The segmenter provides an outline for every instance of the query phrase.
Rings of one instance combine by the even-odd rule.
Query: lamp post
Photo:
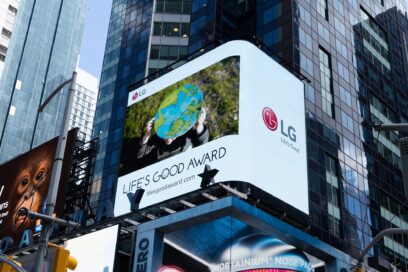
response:
[[[408,229],[398,228],[391,228],[383,230],[376,235],[373,239],[366,247],[357,258],[358,263],[356,272],[364,272],[365,270],[365,257],[372,247],[378,243],[384,236],[391,234],[408,234]]]
[[[56,150],[55,157],[53,164],[51,178],[46,200],[45,213],[46,216],[52,216],[54,210],[60,179],[63,163],[63,161],[68,133],[69,119],[71,112],[75,90],[77,72],[74,71],[71,78],[60,84],[50,95],[38,109],[40,113],[51,100],[66,84],[70,83],[67,100],[65,108]],[[44,259],[46,255],[48,241],[52,231],[52,223],[45,221],[41,233],[38,246],[36,261],[35,272],[43,272],[44,268]]]

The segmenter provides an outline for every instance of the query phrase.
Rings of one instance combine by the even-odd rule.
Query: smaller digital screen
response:
[[[119,226],[115,225],[86,235],[69,240],[65,242],[65,247],[70,251],[70,255],[74,257],[78,260],[78,264],[74,272],[87,272],[91,271],[96,272],[108,272],[113,270],[116,248]]]

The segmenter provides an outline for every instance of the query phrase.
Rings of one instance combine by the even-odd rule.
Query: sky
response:
[[[111,8],[112,0],[89,0],[89,5],[86,18],[85,26],[80,54],[79,67],[84,70],[93,75],[99,79],[101,71],[108,27]]]

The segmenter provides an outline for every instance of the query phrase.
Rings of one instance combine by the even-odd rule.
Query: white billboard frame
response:
[[[305,213],[309,214],[307,168],[304,92],[304,84],[279,64],[251,43],[244,41],[233,41],[220,46],[153,81],[129,93],[128,107],[138,103],[168,87],[214,64],[231,57],[239,56],[239,116],[238,135],[228,135],[209,142],[122,176],[118,179],[115,202],[114,215],[118,216],[130,212],[131,206],[128,195],[140,188],[145,190],[139,208],[143,208],[184,194],[199,189],[201,180],[199,176],[207,165],[220,171],[214,178],[216,182],[231,181],[244,181],[252,184]],[[190,166],[192,161],[203,157],[204,164]],[[162,178],[163,171],[175,173]],[[205,160],[207,154],[210,160]]]

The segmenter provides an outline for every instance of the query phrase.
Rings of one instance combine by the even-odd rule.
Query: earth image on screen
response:
[[[197,120],[203,104],[203,92],[199,87],[193,84],[186,84],[185,86],[170,92],[161,103],[155,116],[154,127],[155,132],[159,137],[164,139],[175,138],[184,134],[193,127]]]

